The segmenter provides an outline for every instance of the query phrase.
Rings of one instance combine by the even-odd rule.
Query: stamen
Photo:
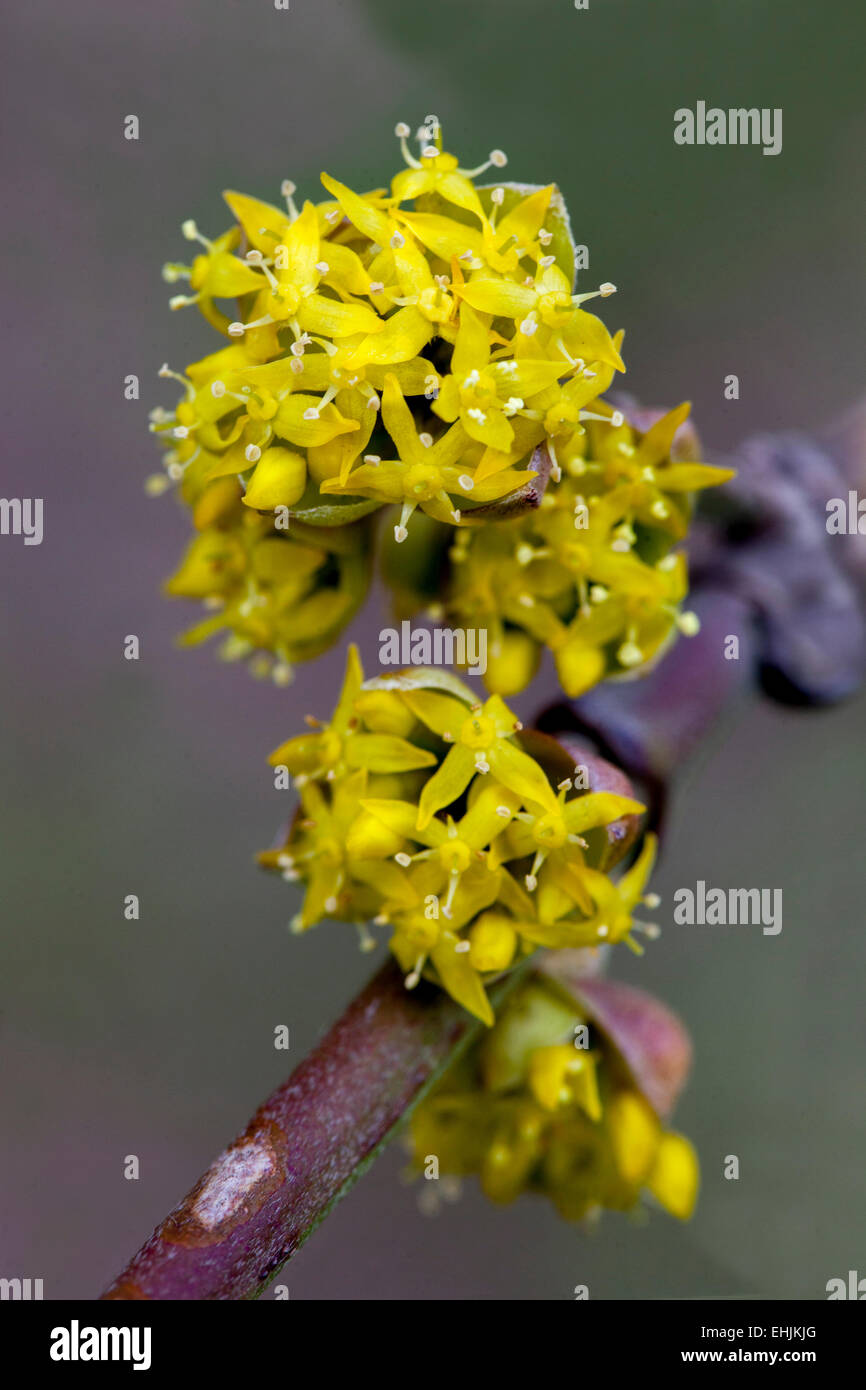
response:
[[[245,260],[252,265],[262,270],[272,291],[277,292],[280,287],[279,282],[268,265],[265,263],[263,255],[260,250],[253,248],[246,253]]]
[[[406,142],[411,134],[411,130],[407,123],[400,121],[395,127],[395,134],[400,142],[401,153],[407,165],[412,168],[419,169],[422,167],[419,161],[412,155]]]
[[[410,502],[404,502],[402,508],[400,521],[394,528],[394,535],[396,543],[404,543],[408,536],[407,524],[413,513],[417,504]]]
[[[259,319],[245,324],[238,321],[229,324],[227,330],[228,335],[232,337],[242,337],[248,330],[272,324],[274,321],[271,315],[266,315]]]
[[[572,296],[572,304],[579,305],[592,299],[599,296],[604,297],[608,297],[616,292],[616,286],[608,282],[606,282],[600,286],[598,290]]]
[[[375,939],[370,932],[366,923],[355,923],[359,936],[359,944],[362,952],[367,953],[376,949],[377,943]]]
[[[284,179],[281,185],[281,194],[285,199],[290,219],[293,222],[297,220],[299,213],[296,204],[294,203],[293,196],[297,190],[294,182],[289,179]]]
[[[162,378],[169,378],[175,380],[183,386],[188,400],[193,400],[195,396],[195,389],[185,376],[170,369],[167,363],[163,363],[158,372],[158,376]]]
[[[194,219],[188,219],[183,222],[181,229],[183,237],[190,241],[197,241],[201,244],[210,252],[213,248],[213,243],[200,232]]]
[[[468,170],[460,169],[459,172],[468,178],[472,179],[486,172],[490,167],[503,168],[507,163],[507,157],[503,151],[498,149],[491,151],[487,161],[473,170]]]

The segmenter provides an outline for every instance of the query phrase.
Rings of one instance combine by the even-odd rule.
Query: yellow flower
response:
[[[424,142],[419,159],[410,153],[406,142],[410,128],[401,122],[396,129],[405,162],[409,167],[395,176],[392,182],[392,194],[397,203],[433,194],[483,219],[483,209],[472,180],[491,167],[502,168],[508,161],[501,150],[492,151],[487,162],[473,170],[460,170],[458,159],[441,149],[441,130],[437,128],[434,136],[427,129],[419,133]]]
[[[395,539],[401,544],[408,538],[408,521],[417,507],[439,521],[459,523],[462,514],[454,499],[475,505],[495,500],[513,492],[535,476],[532,472],[507,469],[476,486],[473,475],[459,466],[469,443],[469,436],[459,421],[436,439],[418,430],[395,375],[390,373],[386,376],[382,404],[382,419],[399,454],[396,460],[372,459],[352,471],[343,483],[339,478],[328,478],[321,485],[322,494],[348,494],[369,497],[385,503],[402,504],[400,517],[394,528]]]
[[[524,409],[526,400],[553,385],[562,373],[563,362],[546,362],[527,359],[500,359],[491,363],[491,344],[488,324],[464,303],[461,308],[450,373],[442,382],[433,409],[440,417],[451,424],[459,418],[469,437],[507,455],[515,439],[510,417]],[[484,479],[479,469],[475,481]]]
[[[321,725],[312,716],[307,721],[316,732],[294,737],[279,746],[269,757],[271,766],[285,765],[297,782],[323,777],[332,781],[348,769],[365,768],[374,772],[404,772],[436,764],[432,753],[414,746],[402,737],[376,732],[365,732],[355,707],[361,689],[363,674],[357,647],[351,643],[348,652],[344,683],[331,722]]]

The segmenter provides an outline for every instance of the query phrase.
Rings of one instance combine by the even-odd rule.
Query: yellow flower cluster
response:
[[[227,342],[177,376],[185,394],[173,411],[154,411],[151,426],[166,446],[165,471],[149,481],[153,493],[177,483],[199,531],[168,592],[205,601],[214,611],[190,640],[225,631],[227,655],[276,654],[275,675],[286,679],[292,662],[329,645],[364,598],[368,584],[369,514],[391,505],[395,543],[405,543],[416,510],[459,533],[452,606],[489,626],[495,641],[492,687],[520,688],[541,643],[554,647],[567,690],[581,688],[609,671],[642,665],[673,627],[684,584],[682,565],[658,569],[686,528],[689,491],[726,477],[723,471],[668,463],[665,425],[638,442],[619,412],[598,399],[622,368],[621,343],[583,303],[615,291],[609,282],[589,293],[574,293],[575,256],[564,202],[555,186],[475,185],[474,178],[507,162],[499,150],[480,169],[466,170],[442,146],[439,124],[428,117],[417,156],[407,147],[408,126],[396,128],[407,167],[385,188],[361,195],[324,173],[325,201],[296,206],[294,184],[284,183],[285,210],[232,191],[225,195],[236,225],[213,241],[185,222],[184,235],[201,247],[191,264],[165,266],[167,280],[188,279],[190,292],[171,299],[173,308],[194,303]],[[502,531],[497,516],[535,506],[546,484],[545,505],[526,526]],[[576,530],[578,497],[572,479],[579,478],[589,516],[588,531]],[[499,569],[509,581],[500,595]]]
[[[590,421],[561,453],[557,481],[542,495],[539,507],[518,517],[460,531],[451,545],[452,577],[443,612],[450,622],[487,631],[489,662],[485,679],[488,689],[507,696],[523,690],[536,673],[544,648],[552,652],[560,685],[569,697],[579,697],[602,679],[640,675],[663,653],[677,631],[691,636],[699,629],[695,614],[680,609],[688,590],[686,557],[674,548],[687,532],[692,492],[726,480],[732,472],[698,463],[670,461],[673,437],[689,413],[685,405],[666,415],[641,435],[616,411],[607,422]]]
[[[287,769],[299,791],[300,807],[283,846],[260,855],[261,863],[305,887],[303,905],[294,925],[302,932],[325,917],[356,924],[367,947],[375,944],[365,923],[390,927],[390,947],[413,988],[422,976],[439,984],[473,1015],[490,1025],[494,1018],[485,985],[537,947],[593,946],[624,941],[634,946],[634,930],[653,930],[633,920],[653,862],[654,842],[649,835],[638,860],[615,884],[604,870],[609,842],[604,827],[644,812],[643,806],[629,797],[588,789],[585,768],[555,784],[544,763],[550,741],[526,733],[499,695],[479,705],[473,692],[449,672],[422,668],[365,682],[356,649],[350,648],[344,686],[331,722],[289,740],[271,754],[271,764]]]
[[[696,1202],[699,1178],[697,1155],[686,1137],[666,1129],[607,1037],[587,1020],[565,989],[533,974],[509,997],[493,1027],[447,1074],[413,1114],[411,1128],[413,1167],[428,1178],[477,1175],[485,1194],[496,1203],[509,1203],[525,1191],[546,1194],[564,1218],[578,1221],[605,1209],[630,1210],[649,1192],[671,1215],[688,1220]],[[576,1045],[584,1032],[591,1042],[587,1049]]]

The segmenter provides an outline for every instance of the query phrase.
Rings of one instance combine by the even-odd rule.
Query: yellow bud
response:
[[[663,1207],[682,1221],[690,1218],[696,1202],[699,1184],[699,1163],[694,1148],[684,1136],[674,1132],[663,1135],[652,1171],[646,1185]]]
[[[588,647],[579,642],[568,642],[555,652],[555,660],[557,672],[564,691],[570,698],[576,698],[583,694],[602,678],[605,668],[605,659],[601,649]]]
[[[473,968],[481,972],[506,970],[513,959],[517,944],[517,933],[510,919],[489,911],[478,918],[468,933],[470,944],[469,961]]]
[[[637,1091],[621,1090],[612,1097],[607,1106],[606,1115],[616,1165],[623,1178],[629,1183],[639,1183],[650,1169],[658,1150],[660,1134],[660,1123],[648,1102]]]
[[[243,501],[246,506],[259,510],[270,510],[278,506],[291,506],[299,500],[306,486],[306,461],[300,454],[280,446],[272,446],[263,453],[249,482]]]
[[[521,630],[515,629],[504,633],[497,649],[489,651],[485,683],[490,692],[505,696],[509,696],[519,693],[529,684],[536,674],[540,663],[542,647],[530,636]]]

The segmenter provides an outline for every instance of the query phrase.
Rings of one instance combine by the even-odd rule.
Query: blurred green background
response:
[[[292,891],[255,871],[253,852],[269,843],[291,804],[274,790],[265,757],[309,712],[328,713],[343,661],[334,652],[279,692],[172,642],[191,614],[158,592],[184,541],[185,525],[170,499],[146,500],[141,482],[156,464],[146,410],[174,399],[154,374],[166,358],[178,368],[214,345],[195,313],[169,315],[159,265],[186,253],[178,226],[189,215],[210,235],[229,224],[218,193],[232,186],[275,201],[284,176],[313,198],[322,167],[358,187],[384,184],[398,166],[394,122],[438,114],[449,146],[471,167],[497,145],[507,150],[511,178],[560,183],[591,264],[583,283],[616,282],[606,321],[626,328],[627,389],[652,405],[691,399],[706,443],[723,451],[755,429],[819,428],[862,392],[864,135],[861,63],[866,11],[852,0],[592,0],[586,12],[566,0],[296,0],[282,13],[265,0],[153,0],[146,5],[34,0],[9,12],[4,160],[12,212],[4,258],[5,495],[45,498],[45,539],[40,548],[0,539],[4,671],[2,849],[2,1088],[0,1275],[44,1278],[46,1297],[94,1297],[286,1071],[286,1056],[272,1049],[273,1026],[289,1024],[295,1061],[324,1031],[372,969],[335,927],[291,938]],[[641,961],[617,956],[616,972],[663,995],[690,1025],[697,1064],[677,1121],[698,1143],[705,1174],[699,1210],[687,1228],[652,1214],[643,1225],[608,1216],[590,1237],[530,1200],[499,1212],[469,1189],[436,1220],[419,1215],[396,1148],[380,1161],[283,1274],[294,1299],[564,1299],[582,1282],[594,1298],[823,1297],[827,1279],[865,1265],[862,801],[866,756],[862,701],[819,715],[788,713],[752,700],[739,707],[680,789],[657,882],[664,934]],[[673,927],[673,889],[696,882],[784,888],[783,933]],[[711,105],[784,108],[784,149],[675,147],[672,112],[702,99]],[[352,630],[372,668],[384,609],[373,609]],[[524,719],[552,693],[540,683],[518,703]],[[126,373],[142,377],[141,401],[123,400]],[[125,894],[141,896],[141,921],[123,920]],[[140,636],[141,661],[123,661],[123,637]],[[723,1180],[724,1155],[740,1156],[740,1181]],[[123,118],[139,115],[141,140],[123,140]],[[123,1180],[125,1155],[140,1156],[140,1181]],[[740,401],[723,400],[726,374],[740,376]]]

